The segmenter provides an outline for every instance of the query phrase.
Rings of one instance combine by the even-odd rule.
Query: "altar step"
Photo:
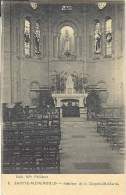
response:
[[[79,117],[62,117],[61,122],[62,123],[63,123],[66,122],[64,123],[69,122],[84,122],[85,120],[85,118]]]

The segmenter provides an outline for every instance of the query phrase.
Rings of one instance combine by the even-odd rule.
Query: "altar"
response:
[[[64,93],[53,93],[52,96],[54,100],[55,106],[61,108],[60,111],[61,109],[61,114],[62,114],[64,109],[70,110],[71,108],[71,116],[73,116],[72,111],[77,110],[77,106],[80,114],[77,114],[77,116],[80,116],[83,111],[81,110],[84,110],[84,106],[86,101],[87,94],[85,92],[81,93],[76,93],[74,89],[74,85],[71,75],[69,75],[66,82],[66,88]]]
[[[62,107],[63,103],[63,100],[78,100],[78,106],[81,107],[79,108],[84,107],[84,101],[85,95],[83,94],[76,94],[72,93],[74,94],[52,94],[52,96],[54,100],[55,106],[58,107]]]

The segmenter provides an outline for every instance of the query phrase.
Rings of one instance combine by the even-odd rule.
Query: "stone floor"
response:
[[[103,173],[105,174],[122,173],[123,171],[123,156],[116,151],[112,151],[111,147],[109,145],[96,131],[96,122],[88,121],[86,119],[76,118],[63,118],[61,121],[61,128],[62,134],[61,149],[62,147],[61,154],[61,173],[74,174],[79,174],[83,173],[92,174],[99,174]]]

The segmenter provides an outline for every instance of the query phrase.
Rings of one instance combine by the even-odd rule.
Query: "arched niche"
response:
[[[82,40],[80,34],[80,29],[77,28],[77,24],[76,26],[72,21],[65,21],[61,23],[54,27],[53,36],[53,56],[56,58],[60,57],[58,58],[69,59],[74,59],[79,56],[81,55],[82,51]]]
[[[74,29],[70,26],[65,26],[67,25],[63,26],[60,30],[60,37],[59,42],[60,40],[59,47],[60,55],[62,56],[67,55],[65,56],[70,55],[74,55],[75,53],[75,34]]]

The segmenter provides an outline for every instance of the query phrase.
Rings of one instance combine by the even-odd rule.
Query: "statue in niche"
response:
[[[72,55],[74,50],[75,45],[74,42],[74,32],[72,28],[68,26],[66,26],[62,28],[61,31],[60,43],[61,55],[64,56],[62,55],[68,56]]]
[[[65,33],[64,42],[64,54],[66,52],[70,52],[71,39],[69,35],[69,31],[66,29]]]
[[[71,75],[69,75],[66,82],[66,93],[69,94],[73,94],[74,86],[74,85]]]

